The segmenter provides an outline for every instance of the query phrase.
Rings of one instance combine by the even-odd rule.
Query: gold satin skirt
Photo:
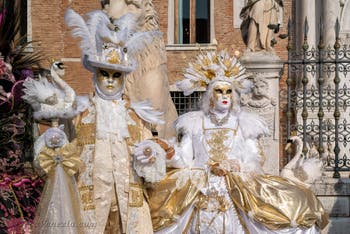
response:
[[[321,203],[313,193],[308,188],[278,176],[266,175],[256,175],[251,177],[248,181],[244,181],[239,175],[231,173],[226,173],[225,179],[228,192],[233,203],[238,211],[243,212],[246,216],[263,225],[270,230],[276,230],[295,227],[303,228],[309,228],[315,225],[322,230],[328,223],[328,216],[325,212]],[[195,205],[199,202],[201,194],[197,187],[188,180],[185,186],[180,189],[176,189],[176,180],[171,177],[174,173],[178,172],[182,169],[176,169],[169,172],[163,181],[148,186],[146,192],[150,207],[154,231],[157,231],[170,226],[176,222],[175,217],[181,216],[192,204]],[[244,223],[241,224],[246,227]],[[243,222],[243,219],[239,219]]]

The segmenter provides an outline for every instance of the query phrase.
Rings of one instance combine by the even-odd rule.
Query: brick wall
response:
[[[73,0],[70,5],[68,0],[51,0],[50,2],[42,0],[31,0],[32,22],[32,37],[34,41],[37,41],[37,45],[35,48],[40,50],[46,58],[63,59],[68,67],[66,71],[65,80],[80,94],[86,94],[92,90],[92,82],[91,80],[92,74],[84,69],[81,64],[80,59],[81,53],[79,47],[79,41],[76,39],[71,37],[70,33],[64,22],[64,13],[68,6],[73,9],[81,15],[95,9],[99,9],[100,5],[100,0]],[[49,68],[49,64],[48,60],[44,60],[42,63],[43,67]]]
[[[65,79],[76,89],[78,93],[87,93],[92,89],[91,73],[84,70],[79,61],[81,52],[78,46],[79,41],[71,37],[69,31],[64,22],[64,13],[68,5],[77,12],[82,15],[94,9],[100,9],[100,0],[73,0],[70,6],[68,0],[59,1],[55,0],[50,1],[50,4],[43,0],[32,0],[32,10],[33,40],[38,41],[38,45],[40,49],[46,57],[60,58],[64,58],[68,67]],[[218,48],[228,48],[232,50],[238,50],[241,52],[245,51],[245,46],[241,38],[239,29],[234,29],[233,24],[233,0],[214,0],[214,8],[215,36],[218,43]],[[168,51],[168,76],[171,85],[174,81],[182,78],[182,72],[188,63],[199,51]],[[160,29],[164,34],[164,40],[167,41],[168,19],[168,1],[164,0],[154,0],[153,3],[158,13],[160,25]],[[284,26],[280,32],[285,33],[288,18],[291,14],[292,4],[292,0],[285,0],[284,22]],[[287,40],[279,40],[276,46],[276,52],[281,58],[286,59],[287,55],[286,46]],[[49,67],[48,62],[44,60],[43,65]]]

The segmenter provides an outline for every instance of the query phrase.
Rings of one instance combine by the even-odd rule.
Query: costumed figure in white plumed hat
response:
[[[94,82],[95,94],[90,97],[90,104],[87,110],[74,120],[76,127],[76,138],[78,143],[82,148],[81,158],[86,166],[78,175],[78,185],[82,208],[84,213],[82,223],[94,225],[83,229],[88,233],[153,233],[149,208],[143,194],[143,181],[136,174],[132,167],[131,147],[142,140],[152,138],[151,124],[162,124],[160,117],[162,113],[155,111],[147,101],[136,103],[130,101],[128,97],[123,94],[124,90],[125,76],[136,69],[137,63],[128,55],[135,50],[140,50],[147,44],[148,40],[152,40],[154,32],[135,32],[137,24],[133,15],[125,15],[116,22],[112,23],[107,15],[103,11],[97,10],[86,14],[86,20],[71,9],[67,9],[65,16],[65,20],[68,26],[72,28],[72,35],[81,39],[80,46],[82,50],[84,66],[94,74]]]
[[[163,125],[154,126],[158,132],[159,136],[163,138],[169,139],[175,136],[175,130],[172,124],[177,117],[177,112],[170,96],[167,66],[167,56],[162,31],[161,33],[157,13],[151,0],[101,0],[104,9],[107,13],[109,17],[113,19],[114,24],[118,24],[118,21],[127,15],[133,15],[137,23],[136,35],[147,33],[152,35],[152,39],[148,41],[142,49],[136,50],[129,50],[129,56],[137,61],[138,66],[134,71],[126,75],[125,80],[125,94],[134,102],[139,102],[145,100],[149,100],[154,108],[162,112],[162,116],[165,122]]]
[[[318,233],[328,222],[325,212],[320,202],[311,191],[302,185],[281,177],[263,174],[262,165],[263,160],[261,148],[258,143],[258,137],[268,134],[268,128],[265,122],[256,115],[242,111],[239,106],[240,94],[250,88],[245,69],[235,57],[231,56],[225,51],[219,52],[202,52],[197,58],[185,71],[185,78],[176,85],[187,95],[202,87],[206,87],[206,92],[202,98],[202,107],[200,111],[190,112],[179,117],[175,124],[181,140],[173,145],[173,150],[162,151],[158,142],[148,140],[140,143],[134,150],[135,166],[136,171],[150,183],[147,191],[154,229],[159,233]],[[164,171],[167,166],[167,173],[155,173],[156,168]],[[166,164],[160,165],[157,161],[163,161],[166,154]],[[146,174],[152,172],[153,177]]]

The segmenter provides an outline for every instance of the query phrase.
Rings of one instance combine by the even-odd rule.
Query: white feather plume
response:
[[[128,33],[127,36],[128,37],[130,38],[135,32],[140,31],[140,27],[139,22],[137,18],[134,14],[130,13],[129,13],[127,14],[126,14],[117,19],[114,19],[113,21],[113,25],[115,25],[118,29],[118,31],[123,31]]]
[[[87,15],[87,19],[86,24],[90,32],[90,35],[95,35],[92,41],[92,45],[97,47],[96,48],[96,53],[101,56],[102,46],[105,41],[106,42],[111,42],[116,43],[116,40],[113,40],[113,31],[111,31],[107,26],[111,23],[109,18],[108,17],[103,11],[99,10],[94,10],[96,11],[89,12]]]
[[[95,45],[94,34],[91,34],[89,29],[83,18],[73,10],[69,8],[66,11],[64,18],[67,25],[72,28],[72,35],[73,37],[77,37],[81,39],[80,47],[82,50],[84,54],[96,54],[96,47],[91,45]]]
[[[264,119],[256,114],[243,111],[241,111],[238,116],[240,128],[244,131],[242,131],[245,138],[255,139],[264,136],[268,136],[270,133],[268,126]]]
[[[164,122],[161,118],[163,114],[164,113],[154,110],[149,101],[143,101],[137,103],[131,102],[131,108],[135,111],[138,116],[147,122],[154,124],[164,124]]]
[[[198,87],[199,86],[194,85],[194,84],[193,80],[187,79],[186,80],[186,76],[185,79],[176,83],[176,87],[180,90],[183,90],[183,94],[186,96],[190,95],[191,94],[196,91],[197,91]]]

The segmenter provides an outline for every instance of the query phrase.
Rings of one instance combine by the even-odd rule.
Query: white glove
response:
[[[134,157],[139,163],[143,164],[154,163],[156,159],[155,147],[156,148],[160,146],[151,140],[147,140],[140,142],[141,143],[135,145],[134,152],[133,151]]]
[[[142,177],[148,182],[154,183],[160,181],[165,176],[166,172],[166,154],[164,150],[158,144],[151,140],[146,140],[136,145],[133,151],[134,159],[134,168],[138,176]]]

